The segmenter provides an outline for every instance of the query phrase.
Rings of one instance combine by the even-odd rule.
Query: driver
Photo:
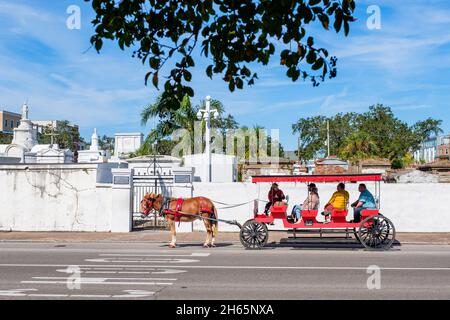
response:
[[[353,222],[357,223],[361,221],[361,213],[363,210],[367,210],[376,209],[376,202],[373,196],[367,189],[366,185],[364,184],[360,184],[358,189],[360,193],[359,199],[351,205],[354,209],[354,218]]]

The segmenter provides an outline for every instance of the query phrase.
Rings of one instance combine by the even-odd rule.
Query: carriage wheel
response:
[[[361,223],[358,232],[358,239],[365,248],[372,249],[378,249],[385,250],[389,249],[392,245],[395,239],[396,234],[394,225],[390,220],[385,217],[381,215],[367,217]]]
[[[252,249],[260,249],[266,245],[269,237],[267,226],[263,223],[257,222],[253,220],[247,220],[241,229],[240,234],[240,240],[242,244],[245,248]]]

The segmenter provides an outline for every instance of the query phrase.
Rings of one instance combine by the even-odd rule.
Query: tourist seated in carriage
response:
[[[317,186],[313,183],[312,183],[308,185],[308,195],[307,197],[301,206],[299,205],[295,205],[292,210],[291,215],[289,218],[290,221],[296,222],[300,221],[302,211],[315,211],[319,209],[320,199]]]
[[[324,212],[321,214],[325,216],[325,220],[324,223],[329,223],[331,220],[331,213],[336,210],[346,210],[349,202],[349,198],[350,198],[349,194],[345,189],[345,184],[343,183],[339,183],[337,187],[337,191],[335,192],[327,203],[324,208]]]
[[[267,216],[268,214],[271,206],[273,206],[276,202],[280,202],[286,199],[286,198],[283,192],[279,187],[277,183],[273,183],[270,190],[269,189],[268,198],[269,202],[266,204],[264,212]]]
[[[373,195],[368,191],[366,185],[364,184],[360,184],[358,189],[360,193],[359,199],[351,205],[354,209],[354,218],[353,222],[357,223],[361,221],[361,214],[363,210],[373,210],[377,208],[375,199]]]

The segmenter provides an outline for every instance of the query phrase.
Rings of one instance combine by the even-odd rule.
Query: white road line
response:
[[[311,266],[306,266],[302,267],[298,266],[236,266],[210,266],[188,265],[137,265],[110,265],[116,267],[150,269],[166,269],[169,274],[172,268],[193,269],[277,269],[281,270],[285,269],[312,270],[316,269],[331,270],[367,270],[366,266],[358,267],[345,267]],[[450,271],[450,267],[380,267],[381,270],[406,270],[415,271],[413,270],[422,271]],[[0,264],[0,267],[64,267],[66,268],[70,265],[52,264]],[[98,265],[77,265],[81,268],[93,268],[98,267]],[[175,270],[178,272],[186,272],[183,270]],[[158,273],[157,271],[152,273]]]
[[[86,262],[105,263],[192,263],[199,262],[199,260],[189,259],[174,259],[170,258],[168,259],[164,259],[162,258],[158,259],[132,258],[134,259],[128,258],[118,258],[114,260],[116,258],[98,258],[94,259],[85,259]]]
[[[164,269],[146,268],[150,271],[142,271],[142,267],[146,266],[135,266],[133,267],[118,268],[114,268],[108,269],[109,268],[85,267],[80,267],[81,273],[102,274],[114,274],[119,273],[128,274],[126,273],[133,274],[162,274],[160,275],[167,274],[176,274],[188,272],[186,270],[168,269],[166,268]],[[65,269],[58,269],[55,271],[62,273],[72,273]]]
[[[168,286],[173,284],[174,283],[154,282],[94,282],[88,281],[86,282],[82,280],[76,282],[80,284],[105,285],[139,285]],[[26,284],[67,284],[67,282],[65,281],[21,281],[21,283]]]
[[[37,289],[13,289],[9,290],[0,291],[0,296],[15,297],[37,297],[60,298],[129,298],[141,298],[153,295],[156,293],[152,291],[140,290],[123,290],[124,294],[111,295],[99,294],[62,294],[40,293],[28,294],[24,291],[37,291]]]
[[[116,273],[120,274],[150,274],[150,272],[140,271],[120,271]]]
[[[37,291],[37,289],[11,289],[9,290],[1,290],[0,292],[0,296],[17,296],[17,297],[21,296],[25,296],[28,295],[24,292],[29,291]]]
[[[26,296],[33,297],[69,297],[69,295],[67,294],[29,294]]]
[[[128,293],[127,294],[121,295],[117,295],[111,296],[114,298],[141,298],[149,296],[154,295],[155,292],[153,292],[142,290],[125,290],[123,291]]]
[[[109,298],[113,296],[110,295],[86,295],[88,294],[84,295],[81,294],[77,295],[73,294],[69,296],[72,298]]]
[[[117,253],[105,254],[100,254],[99,256],[121,257],[206,257],[210,256],[210,253],[206,253],[196,252],[198,253],[184,254],[121,254]]]
[[[175,281],[178,279],[174,278],[121,278],[117,277],[111,278],[89,278],[85,277],[81,279],[89,281],[91,280],[94,281],[121,280],[125,280],[142,281],[150,280],[155,281]],[[67,280],[70,278],[64,277],[32,277],[32,279],[41,280]]]
[[[79,273],[84,274],[150,274],[150,272],[142,271],[82,271]]]

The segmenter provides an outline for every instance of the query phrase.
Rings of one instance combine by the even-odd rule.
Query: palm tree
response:
[[[346,160],[348,160],[354,165],[358,165],[359,172],[363,171],[362,170],[360,161],[374,156],[379,152],[378,147],[376,143],[370,135],[364,132],[356,132],[348,137],[344,142],[342,148],[340,152],[340,157]]]
[[[190,133],[192,138],[195,138],[194,135],[195,122],[198,121],[197,114],[200,108],[204,106],[205,101],[200,101],[200,105],[193,106],[189,96],[185,96],[181,102],[169,97],[164,99],[161,94],[153,104],[148,105],[141,113],[141,122],[144,126],[151,118],[158,118],[158,123],[155,128],[151,130],[140,150],[136,152],[141,155],[152,153],[152,145],[156,142],[166,141],[178,129],[185,129]],[[212,127],[216,127],[220,129],[224,129],[237,127],[237,123],[231,115],[217,119],[212,119],[211,122]],[[224,106],[219,100],[211,100],[211,109],[216,109],[220,115],[224,115]],[[204,131],[204,123],[202,129]],[[196,142],[201,144],[201,141]]]

